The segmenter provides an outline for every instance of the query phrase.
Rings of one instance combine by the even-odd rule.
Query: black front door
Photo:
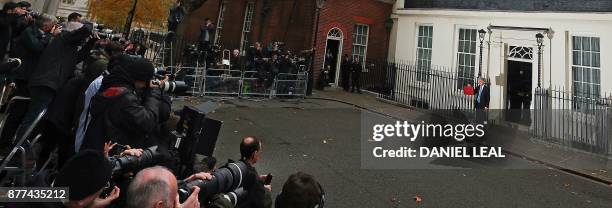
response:
[[[338,59],[338,54],[339,50],[340,42],[339,40],[327,40],[327,45],[325,57],[325,65],[324,72],[328,83],[332,84],[335,83],[336,79],[336,75]]]
[[[530,116],[530,109],[532,98],[532,63],[515,61],[508,61],[507,86],[507,94],[506,109],[509,110],[506,117],[508,121],[529,125],[531,121]]]

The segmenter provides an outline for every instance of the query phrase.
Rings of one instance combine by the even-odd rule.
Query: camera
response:
[[[226,194],[222,195],[222,197],[226,199],[235,207],[241,202],[245,201],[247,197],[248,192],[242,188],[239,188]]]
[[[248,165],[242,161],[238,161],[236,162],[230,162],[212,173],[213,176],[211,180],[196,180],[188,182],[180,186],[178,190],[179,197],[181,202],[185,201],[190,196],[192,189],[196,186],[200,188],[200,192],[199,194],[200,200],[204,201],[211,198],[213,195],[223,193],[229,193],[244,186]]]
[[[154,84],[159,86],[162,91],[176,95],[184,95],[189,89],[188,85],[183,81],[178,81],[176,80],[174,75],[164,70],[157,70],[155,74],[155,78],[158,79],[153,81]],[[164,80],[166,76],[168,76],[169,80],[163,83],[159,80]]]
[[[33,11],[29,11],[25,14],[28,15],[29,15],[33,18],[37,18],[41,16],[41,13]]]
[[[121,175],[125,173],[134,172],[144,168],[153,166],[159,163],[163,155],[158,151],[158,146],[154,146],[143,150],[142,156],[138,157],[128,155],[120,157],[111,157],[110,160],[113,165],[113,169],[112,174],[113,176],[117,176]]]

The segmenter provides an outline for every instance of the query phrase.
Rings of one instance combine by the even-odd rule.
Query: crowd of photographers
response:
[[[101,37],[93,24],[82,20],[80,14],[72,13],[65,23],[50,15],[30,12],[28,2],[7,2],[0,13],[0,74],[3,78],[11,104],[7,106],[8,101],[2,101],[7,118],[0,139],[3,154],[23,137],[30,142],[34,134],[41,135],[41,151],[33,159],[38,164],[46,163],[55,149],[58,155],[54,160],[54,169],[48,171],[49,180],[36,181],[35,186],[69,187],[69,198],[61,203],[43,205],[49,207],[274,207],[295,207],[323,207],[325,196],[322,188],[311,175],[299,172],[290,176],[279,195],[272,201],[271,175],[259,175],[253,166],[260,160],[263,148],[261,140],[254,137],[243,138],[240,147],[241,160],[216,168],[216,159],[208,157],[198,162],[186,173],[177,159],[171,132],[176,125],[171,118],[171,101],[168,94],[161,89],[168,81],[162,77],[156,77],[153,64],[134,51],[134,44],[124,41]],[[239,54],[234,54],[239,60],[231,60],[237,65],[264,71],[266,75],[291,70],[297,60],[289,53],[272,53],[269,61],[263,62],[264,56],[260,44],[256,44],[244,61]],[[28,102],[19,103],[20,98]],[[40,114],[45,116],[39,121]]]
[[[254,87],[261,90],[266,89],[270,89],[275,79],[296,79],[291,76],[306,70],[306,66],[310,64],[308,58],[312,57],[312,50],[308,50],[297,53],[286,49],[284,42],[271,42],[266,48],[260,42],[256,42],[251,46],[242,51],[239,49],[234,49],[230,51],[230,57],[225,57],[219,45],[215,45],[211,43],[211,35],[215,28],[211,21],[208,17],[205,24],[200,31],[200,35],[198,45],[186,48],[185,54],[188,54],[187,59],[188,64],[194,65],[196,59],[203,61],[205,58],[207,63],[220,63],[222,58],[229,59],[232,72],[230,74],[233,76],[240,76],[243,74],[245,78],[256,78],[258,81]],[[218,76],[224,71],[220,70],[209,70],[206,75],[213,76]],[[213,64],[208,64],[207,67],[212,68],[217,67]],[[208,56],[202,57],[202,54],[211,54]],[[289,76],[291,77],[281,77],[283,76]]]

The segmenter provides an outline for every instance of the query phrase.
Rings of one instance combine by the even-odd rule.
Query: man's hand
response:
[[[8,85],[11,89],[12,88],[15,89],[16,87],[16,83],[12,82]]]
[[[132,156],[139,157],[143,154],[143,149],[128,149],[124,151],[119,155],[122,156],[128,155]]]
[[[106,157],[109,157],[109,153],[114,147],[115,145],[116,147],[117,143],[113,143],[112,141],[109,141],[104,144],[104,153]]]
[[[113,190],[108,197],[104,198],[104,199],[99,197],[99,196],[94,200],[91,206],[91,208],[104,208],[108,206],[112,203],[112,201],[118,198],[120,194],[120,190],[116,185]]]
[[[199,197],[200,188],[196,186],[195,186],[191,194],[186,200],[184,203],[180,204],[179,200],[179,196],[177,195],[175,202],[175,207],[180,208],[200,208]]]
[[[202,172],[198,173],[197,173],[190,176],[186,179],[184,180],[186,181],[190,181],[198,179],[203,180],[211,180],[213,177],[210,173]]]
[[[54,26],[52,27],[54,28],[52,28],[50,33],[54,36],[56,36],[62,32],[62,28],[56,25]]]
[[[91,36],[93,39],[100,40],[101,39],[98,32],[96,31],[94,31]]]

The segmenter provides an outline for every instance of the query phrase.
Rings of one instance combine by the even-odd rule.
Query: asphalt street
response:
[[[224,121],[214,154],[221,164],[227,159],[239,159],[239,144],[243,136],[256,136],[263,139],[263,157],[256,167],[261,174],[271,173],[275,176],[272,184],[274,196],[278,193],[287,177],[291,174],[300,171],[314,175],[324,188],[326,195],[326,207],[610,207],[612,203],[612,188],[586,179],[550,168],[516,157],[508,156],[507,161],[529,168],[519,169],[504,169],[496,167],[493,163],[465,161],[471,169],[449,170],[432,169],[412,170],[368,170],[361,167],[360,125],[362,110],[341,103],[311,99],[295,101],[253,101],[236,99],[220,101],[218,109],[207,115],[212,118]],[[422,201],[417,203],[414,198],[418,196]],[[177,107],[185,103],[175,102]],[[441,165],[445,161],[434,161]]]

